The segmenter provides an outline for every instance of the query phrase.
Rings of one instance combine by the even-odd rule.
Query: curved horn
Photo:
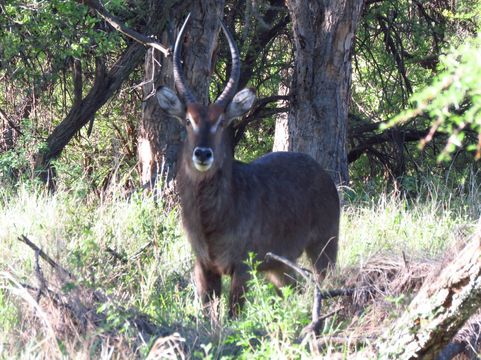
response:
[[[239,51],[235,42],[232,36],[228,30],[225,26],[221,20],[220,24],[225,35],[228,41],[231,53],[232,63],[231,72],[229,80],[225,88],[221,94],[215,102],[217,104],[224,108],[226,107],[228,103],[232,100],[237,90],[238,83],[240,75],[240,58]]]
[[[175,85],[180,96],[184,98],[187,104],[193,103],[197,102],[194,95],[187,85],[182,69],[181,59],[180,61],[184,31],[189,20],[191,14],[189,13],[177,37],[175,44],[173,56],[173,70]]]

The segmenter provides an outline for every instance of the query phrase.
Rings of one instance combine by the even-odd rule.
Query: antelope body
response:
[[[264,261],[267,251],[294,261],[305,251],[313,266],[316,274],[321,278],[329,265],[335,263],[337,251],[340,208],[336,187],[329,176],[314,159],[305,154],[289,152],[277,152],[268,154],[248,164],[234,160],[232,137],[232,121],[249,111],[256,99],[253,90],[245,89],[235,94],[240,71],[238,50],[232,37],[221,21],[221,26],[228,40],[232,58],[232,70],[228,84],[216,102],[207,106],[199,104],[186,84],[181,68],[180,55],[182,37],[189,18],[187,18],[178,36],[173,54],[175,83],[181,99],[171,90],[165,87],[158,88],[156,96],[162,109],[178,119],[186,126],[187,136],[182,149],[177,180],[181,203],[183,225],[196,257],[195,278],[198,293],[205,304],[221,293],[221,276],[228,275],[232,277],[229,301],[229,315],[236,315],[242,303],[250,271],[245,263],[249,253],[254,253],[261,263],[258,270],[264,271],[277,287],[291,283],[290,269],[277,261]]]

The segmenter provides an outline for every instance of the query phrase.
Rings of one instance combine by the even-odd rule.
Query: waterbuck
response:
[[[221,292],[221,275],[231,275],[229,303],[229,314],[234,317],[241,308],[249,275],[249,269],[245,262],[250,253],[254,253],[257,260],[262,261],[257,270],[264,271],[277,287],[292,283],[291,270],[280,262],[264,260],[266,253],[270,252],[294,261],[305,251],[313,266],[316,275],[321,278],[330,264],[334,264],[337,252],[340,208],[337,190],[330,177],[315,160],[306,154],[290,152],[276,152],[268,154],[248,164],[234,160],[232,129],[233,120],[240,117],[250,110],[255,100],[255,93],[250,89],[245,89],[235,94],[240,74],[239,52],[232,36],[221,21],[220,25],[229,43],[232,61],[230,78],[224,90],[214,103],[207,106],[198,102],[186,83],[181,64],[181,48],[188,17],[184,23],[176,40],[173,57],[175,83],[179,96],[172,90],[166,87],[160,87],[156,94],[160,106],[164,111],[180,120],[186,128],[187,135],[181,152],[177,180],[181,203],[183,225],[196,257],[195,278],[198,293],[205,305]]]

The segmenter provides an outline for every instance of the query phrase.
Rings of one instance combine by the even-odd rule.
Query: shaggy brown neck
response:
[[[178,182],[184,221],[195,227],[198,232],[208,236],[219,229],[217,228],[222,225],[228,218],[232,205],[232,194],[234,185],[232,181],[232,172],[233,158],[228,158],[224,160],[223,167],[216,169],[211,174],[198,174],[192,169],[187,170],[184,163],[178,177]]]

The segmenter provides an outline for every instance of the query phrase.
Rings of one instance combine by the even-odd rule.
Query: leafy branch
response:
[[[476,160],[481,159],[481,79],[479,75],[481,71],[481,64],[479,60],[481,53],[481,35],[470,39],[441,59],[443,71],[436,77],[431,85],[413,95],[410,100],[414,106],[402,112],[385,125],[381,126],[383,129],[405,123],[424,113],[432,120],[430,129],[420,143],[421,148],[431,141],[438,131],[444,131],[450,134],[442,152],[438,155],[438,160],[449,159],[452,152],[457,148],[462,146],[466,139],[465,135],[469,129],[478,133],[478,142],[465,145],[467,150],[474,151]]]

